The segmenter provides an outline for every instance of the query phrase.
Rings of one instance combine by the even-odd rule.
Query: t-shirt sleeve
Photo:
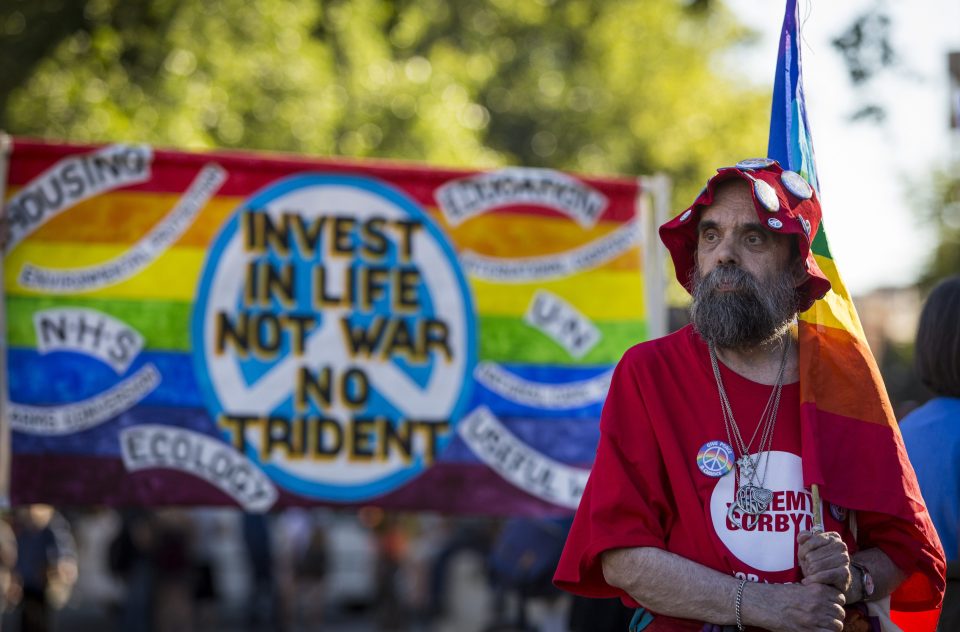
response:
[[[917,526],[904,520],[880,513],[861,511],[857,513],[858,549],[877,548],[884,552],[907,577],[892,596],[891,607],[898,610],[913,611],[938,607],[942,598],[943,586],[942,572],[938,570],[939,566],[938,557],[925,543],[931,540],[927,537],[921,537],[917,532]]]
[[[604,598],[617,597],[630,599],[623,591],[607,584],[603,576],[600,554],[610,549],[633,547],[665,547],[665,537],[672,512],[667,498],[666,475],[662,457],[643,404],[641,387],[626,355],[615,370],[601,417],[600,438],[594,464],[572,526],[553,581],[559,588],[588,597]]]

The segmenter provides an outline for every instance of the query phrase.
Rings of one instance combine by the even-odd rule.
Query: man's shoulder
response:
[[[680,329],[662,337],[641,342],[628,349],[623,356],[622,363],[632,367],[648,366],[652,363],[686,362],[695,351],[697,342],[697,335],[690,324]]]

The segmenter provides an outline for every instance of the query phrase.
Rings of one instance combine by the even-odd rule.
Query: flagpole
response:
[[[9,421],[9,401],[7,367],[7,318],[5,296],[5,283],[0,288],[0,508],[9,508],[10,502],[11,435]],[[12,152],[12,138],[0,129],[0,231],[7,232],[5,212],[5,193],[9,158]],[[5,279],[3,261],[5,253],[6,243],[0,243],[0,280]]]
[[[813,526],[812,531],[815,532],[820,533],[824,531],[823,523],[822,502],[819,490],[819,485],[814,483],[815,484],[811,484],[812,503],[813,519]]]

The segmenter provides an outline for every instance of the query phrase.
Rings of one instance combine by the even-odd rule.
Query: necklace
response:
[[[728,511],[728,520],[739,528],[745,527],[742,521],[752,519],[755,525],[760,515],[767,510],[772,499],[772,491],[764,486],[782,388],[789,344],[785,342],[779,370],[775,383],[756,429],[748,442],[744,441],[734,417],[732,409],[721,378],[715,346],[711,341],[709,345],[709,354],[721,402],[721,409],[725,427],[730,444],[736,447],[741,456],[736,461],[738,474],[736,484],[736,497]],[[760,439],[755,456],[751,456],[750,448],[759,431]],[[759,470],[761,458],[764,458],[762,474]],[[739,510],[740,518],[733,513],[735,509]]]

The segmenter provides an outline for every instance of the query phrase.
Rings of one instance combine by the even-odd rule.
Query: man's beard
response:
[[[693,325],[703,338],[721,348],[736,349],[745,349],[764,344],[779,338],[790,326],[796,314],[797,300],[793,277],[788,270],[766,281],[758,281],[753,275],[736,266],[724,265],[716,268],[702,277],[698,266],[694,271],[692,281],[693,289],[692,293],[691,318]],[[716,288],[722,285],[727,286],[727,291],[720,291]]]

